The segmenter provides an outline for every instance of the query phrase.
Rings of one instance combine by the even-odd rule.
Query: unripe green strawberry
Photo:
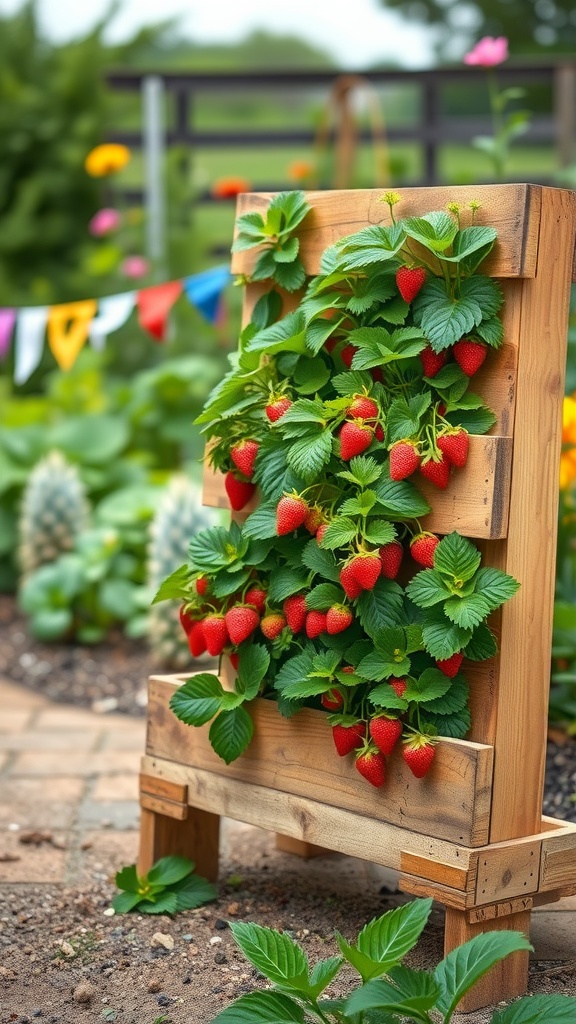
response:
[[[340,456],[343,460],[347,461],[363,452],[369,447],[372,442],[374,435],[373,429],[365,424],[363,420],[355,419],[357,420],[346,421],[342,426],[339,434],[340,448]]]
[[[280,419],[291,406],[293,404],[291,400],[285,396],[281,396],[277,398],[272,397],[268,405],[266,405],[265,410],[266,415],[270,422],[275,422]]]
[[[351,563],[347,563],[341,568],[339,575],[340,582],[344,590],[347,597],[352,600],[358,597],[361,593],[363,588],[357,580]]]
[[[334,635],[343,631],[349,627],[353,620],[353,612],[346,606],[341,604],[337,604],[330,607],[326,614],[326,629],[329,635]]]
[[[399,697],[403,697],[408,685],[406,679],[402,678],[395,678],[393,677],[388,680],[390,685],[394,691]]]
[[[343,706],[343,697],[339,690],[335,688],[333,688],[321,695],[321,705],[328,710],[337,711]]]
[[[246,593],[244,599],[245,603],[249,605],[253,605],[260,614],[262,614],[265,607],[267,596],[267,591],[260,587],[256,586],[250,588]]]
[[[384,785],[386,774],[386,764],[384,755],[378,750],[369,747],[355,757],[355,766],[359,773],[372,785],[378,788]]]
[[[429,532],[423,531],[413,537],[410,543],[410,551],[415,561],[427,568],[434,568],[434,552],[441,538]]]
[[[407,302],[412,302],[423,286],[426,280],[426,271],[421,267],[416,267],[410,268],[402,265],[396,273],[395,277],[398,288],[403,299]]]
[[[256,458],[259,448],[259,443],[251,439],[247,439],[242,441],[231,449],[230,454],[232,460],[237,469],[251,481],[254,471]]]
[[[398,574],[403,557],[404,551],[402,544],[397,539],[379,548],[379,554],[382,565],[382,575],[389,579],[395,579]]]
[[[326,613],[314,610],[308,612],[306,616],[305,627],[306,634],[308,638],[312,639],[327,631],[327,618]]]
[[[419,470],[420,474],[440,489],[445,489],[449,486],[451,465],[448,458],[442,453],[440,458],[434,455],[422,461]]]
[[[454,678],[457,674],[463,661],[464,656],[462,652],[457,652],[447,659],[436,660],[436,665],[444,674],[450,678]]]
[[[282,613],[276,612],[272,612],[265,616],[260,623],[260,628],[265,637],[270,640],[276,639],[287,625],[286,618]]]
[[[225,621],[229,636],[233,644],[238,645],[248,638],[256,629],[260,621],[260,617],[257,611],[251,606],[245,604],[243,605],[235,605],[225,613]]]
[[[386,715],[380,715],[371,719],[369,723],[369,732],[376,745],[383,754],[387,755],[391,754],[402,732],[402,724],[398,718],[390,717]]]
[[[353,396],[352,400],[347,410],[347,415],[352,418],[356,418],[364,420],[374,420],[378,418],[380,411],[378,404],[374,399],[366,395],[358,394]]]
[[[241,480],[230,471],[225,475],[225,487],[231,506],[234,511],[241,511],[253,496],[256,490],[256,486],[252,483]]]
[[[462,468],[467,462],[469,446],[469,436],[467,431],[462,427],[452,431],[442,434],[437,437],[437,446],[444,454],[451,464],[458,468]]]
[[[403,758],[413,774],[418,778],[424,777],[430,769],[435,756],[436,749],[429,736],[421,734],[415,734],[404,740],[405,746],[403,750]]]
[[[188,634],[188,644],[191,655],[196,658],[203,654],[207,649],[207,645],[202,620],[194,622],[190,631]]]
[[[276,528],[278,536],[286,535],[293,532],[303,525],[309,510],[308,504],[305,499],[295,493],[282,496],[277,506],[276,513]]]
[[[446,363],[448,354],[446,350],[436,353],[429,345],[419,353],[425,376],[429,378],[435,377]]]
[[[355,555],[349,564],[352,576],[360,586],[362,590],[372,590],[374,587],[382,571],[382,565],[379,554],[376,551],[371,553],[361,554]]]
[[[419,454],[415,443],[408,439],[395,442],[390,449],[390,461],[389,466],[390,476],[392,480],[399,481],[405,479],[414,473],[420,466],[421,458]]]
[[[307,612],[305,597],[303,594],[289,596],[283,603],[283,609],[287,623],[292,632],[296,634],[302,631],[305,625]]]
[[[203,632],[208,652],[213,656],[217,656],[221,654],[223,649],[229,641],[229,637],[224,617],[223,615],[214,613],[207,616],[202,620]]]
[[[345,756],[363,743],[366,731],[366,724],[360,720],[348,725],[337,724],[332,726],[332,733],[337,752],[341,756]]]
[[[474,375],[481,367],[486,357],[488,351],[487,346],[479,342],[468,339],[464,339],[453,345],[453,353],[456,360],[464,373],[468,376]]]

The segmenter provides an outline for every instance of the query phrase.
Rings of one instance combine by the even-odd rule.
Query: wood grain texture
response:
[[[512,846],[489,850],[479,856],[476,886],[475,905],[496,902],[525,894],[528,895],[538,890],[539,882],[541,840],[526,842],[516,847]]]
[[[182,821],[188,817],[188,805],[178,803],[158,797],[152,795],[144,792],[140,794],[140,805],[141,809],[145,809],[167,817]]]
[[[455,889],[466,891],[474,888],[475,878],[475,871],[465,867],[458,867],[435,860],[431,860],[405,850],[401,853],[400,868],[403,874],[410,874],[423,879],[427,879]]]
[[[489,971],[470,991],[458,1005],[457,1009],[461,1012],[468,1012],[522,995],[526,992],[528,980],[528,951],[523,951],[507,957]],[[468,912],[446,907],[444,950],[445,954],[477,935],[487,931],[510,930],[522,931],[529,939],[530,917],[530,910],[525,910],[501,917],[495,917],[485,921],[468,922]]]
[[[140,774],[139,782],[141,791],[159,798],[181,803],[186,803],[187,799],[186,787],[181,784],[174,783],[151,776]]]
[[[195,862],[197,873],[211,881],[216,881],[218,873],[219,835],[219,816],[210,808],[189,807],[187,817],[183,820],[177,820],[143,807],[141,811],[140,840],[138,863],[138,874],[146,874],[157,860],[165,856],[174,855],[187,857]]]
[[[500,278],[534,276],[536,269],[538,226],[537,212],[542,191],[540,186],[527,184],[507,184],[509,185],[457,186],[426,188],[407,188],[400,190],[402,201],[396,208],[397,217],[420,216],[435,210],[444,210],[448,202],[460,202],[464,208],[472,200],[479,200],[482,205],[476,216],[476,224],[494,226],[498,232],[498,240],[482,271]],[[390,225],[389,208],[381,201],[382,189],[351,190],[310,192],[306,196],[312,208],[297,231],[300,242],[300,251],[307,274],[318,274],[320,267],[320,258],[324,249],[343,237],[370,225]],[[256,211],[264,214],[273,193],[247,193],[238,198],[237,215]],[[233,253],[231,268],[233,273],[249,275],[257,257],[255,250]],[[466,224],[467,211],[462,212],[462,224]]]
[[[309,859],[329,854],[333,852],[327,848],[323,847],[288,836],[276,834],[276,846],[277,850],[305,859]]]
[[[492,753],[491,747],[460,740],[442,740],[438,745],[433,768],[423,780],[415,780],[399,753],[389,760],[389,775],[385,786],[380,791],[371,787],[355,772],[352,758],[339,758],[335,750],[325,713],[305,708],[290,720],[279,715],[275,702],[258,699],[249,706],[255,725],[254,736],[246,752],[228,766],[215,754],[209,743],[206,728],[194,729],[181,723],[168,708],[169,699],[179,681],[173,677],[151,677],[149,687],[149,716],[147,754],[202,768],[223,776],[341,806],[369,816],[401,825],[408,820],[415,830],[469,846],[483,845],[487,840]]]

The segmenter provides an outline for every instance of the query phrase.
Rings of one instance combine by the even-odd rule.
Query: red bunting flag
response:
[[[182,280],[168,282],[139,291],[137,297],[138,318],[140,325],[156,339],[161,342],[165,340],[168,316],[173,305],[182,292],[183,287]]]

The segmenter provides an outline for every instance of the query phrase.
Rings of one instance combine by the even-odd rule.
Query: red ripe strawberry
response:
[[[253,608],[245,604],[243,605],[235,605],[225,613],[225,622],[231,642],[236,645],[240,644],[252,634],[259,624],[260,618],[257,611]]]
[[[229,656],[231,665],[236,672],[238,670],[239,660],[239,656],[238,652],[231,652]]]
[[[234,511],[238,511],[242,510],[252,497],[256,490],[256,486],[252,483],[241,480],[230,471],[225,475],[225,487],[231,506]]]
[[[413,537],[410,543],[410,551],[415,561],[427,568],[433,568],[434,564],[434,552],[436,547],[440,541],[440,538],[433,534],[428,532],[421,532]]]
[[[405,740],[406,745],[403,750],[403,758],[413,774],[418,778],[422,778],[427,773],[430,768],[435,756],[435,747],[428,736],[421,734],[412,735],[406,742]]]
[[[277,506],[276,513],[276,523],[277,535],[282,536],[293,532],[303,525],[308,514],[309,508],[304,499],[295,493],[290,495],[284,495],[280,500]]]
[[[446,362],[448,354],[446,350],[436,353],[429,345],[419,353],[425,376],[431,378],[435,377]]]
[[[342,632],[350,626],[353,620],[353,613],[347,606],[340,604],[335,604],[329,608],[326,614],[326,627],[328,634],[333,635]]]
[[[375,428],[374,433],[375,437],[378,441],[383,442],[385,438],[384,428],[378,423]]]
[[[394,691],[399,697],[403,697],[405,692],[407,688],[407,681],[402,678],[395,678],[393,677],[389,679],[389,683]]]
[[[259,613],[262,614],[264,610],[267,597],[267,592],[260,587],[252,587],[246,592],[244,600],[246,604],[254,606]]]
[[[207,645],[203,627],[203,622],[199,621],[195,621],[188,635],[188,645],[192,657],[198,657],[207,651]]]
[[[420,466],[421,459],[417,449],[415,443],[409,440],[400,440],[392,445],[390,449],[390,476],[392,480],[399,481],[405,479],[414,473]]]
[[[265,410],[266,415],[270,422],[275,422],[281,418],[284,414],[292,405],[292,401],[285,396],[277,398],[272,398],[268,405],[266,405]]]
[[[211,655],[216,656],[221,654],[223,649],[229,641],[229,637],[224,616],[220,614],[210,614],[203,619],[202,623],[204,636],[206,644],[206,648]]]
[[[351,562],[349,563],[353,577],[360,586],[362,590],[372,590],[376,583],[382,571],[382,565],[379,554],[375,552],[373,553],[361,554],[355,555]]]
[[[421,463],[419,471],[421,475],[432,483],[439,489],[445,489],[449,486],[451,464],[448,458],[442,453],[439,459],[432,457]]]
[[[350,725],[335,724],[332,728],[332,733],[337,752],[340,756],[344,756],[362,744],[366,731],[366,724],[360,720]]]
[[[377,366],[370,369],[369,371],[372,378],[374,382],[384,383],[384,376],[381,367]]]
[[[195,582],[195,588],[198,595],[203,596],[206,592],[208,585],[208,581],[207,577],[199,576]]]
[[[437,439],[437,446],[454,466],[461,469],[466,463],[468,455],[469,445],[469,434],[464,428],[460,428],[455,431],[439,435]]]
[[[373,429],[365,424],[363,420],[347,421],[343,424],[339,434],[340,448],[340,457],[344,460],[348,460],[360,454],[368,448],[372,442],[374,435]]]
[[[341,357],[344,364],[348,369],[350,369],[353,358],[358,349],[357,347],[351,344],[347,344],[341,351]]]
[[[327,618],[326,613],[319,611],[311,611],[306,614],[305,628],[306,634],[308,638],[312,639],[327,631]]]
[[[402,724],[399,719],[383,715],[373,718],[369,723],[369,732],[376,745],[381,752],[386,755],[391,754],[402,732]]]
[[[352,418],[359,418],[365,420],[373,420],[378,418],[380,410],[378,405],[375,400],[366,395],[357,394],[353,397],[346,414]]]
[[[441,660],[436,660],[436,665],[444,674],[450,678],[454,678],[458,672],[462,663],[464,656],[462,652],[457,652],[447,659]]]
[[[316,532],[316,541],[320,544],[328,527],[329,523],[325,522],[321,523]]]
[[[285,616],[281,613],[277,612],[273,612],[265,616],[260,623],[260,628],[265,637],[270,640],[276,639],[287,625]]]
[[[179,614],[180,622],[187,636],[189,635],[192,629],[194,622],[190,615],[185,609],[185,605],[180,606]]]
[[[467,339],[463,339],[453,346],[453,353],[456,360],[463,371],[467,376],[471,376],[475,374],[482,365],[487,355],[487,346],[479,342]]]
[[[306,620],[307,611],[305,597],[302,593],[288,597],[284,602],[283,609],[287,623],[292,632],[296,634],[303,630]]]
[[[340,582],[348,598],[352,600],[358,597],[363,589],[357,580],[353,569],[351,563],[347,563],[340,571],[339,576]]]
[[[359,773],[369,782],[374,786],[378,788],[384,785],[386,774],[386,764],[384,756],[380,751],[368,748],[356,756],[355,766]]]
[[[309,510],[304,521],[304,526],[313,536],[316,535],[319,528],[325,520],[324,512],[320,506],[314,505]]]
[[[321,705],[328,710],[337,711],[343,706],[343,697],[338,689],[333,688],[321,695]]]
[[[404,551],[402,544],[397,539],[379,548],[379,554],[382,566],[382,575],[389,579],[395,579],[398,574],[403,557]]]
[[[396,282],[402,298],[407,302],[411,302],[420,291],[427,277],[426,272],[422,267],[416,267],[410,268],[403,265],[396,273]]]
[[[250,479],[252,478],[254,471],[256,457],[259,449],[259,443],[253,440],[243,440],[232,448],[230,452],[231,459],[238,470],[244,475]]]

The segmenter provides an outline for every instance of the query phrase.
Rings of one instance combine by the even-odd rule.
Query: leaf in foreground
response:
[[[223,1010],[213,1019],[212,1024],[304,1024],[305,1019],[303,1009],[289,998],[280,993],[268,992],[253,992],[242,996],[233,1004]]]
[[[435,977],[441,992],[437,1007],[449,1018],[460,1000],[476,981],[480,978],[495,964],[513,952],[532,949],[530,942],[521,932],[511,931],[509,932],[489,932],[475,936],[472,940],[453,950],[438,965],[435,971]]]

